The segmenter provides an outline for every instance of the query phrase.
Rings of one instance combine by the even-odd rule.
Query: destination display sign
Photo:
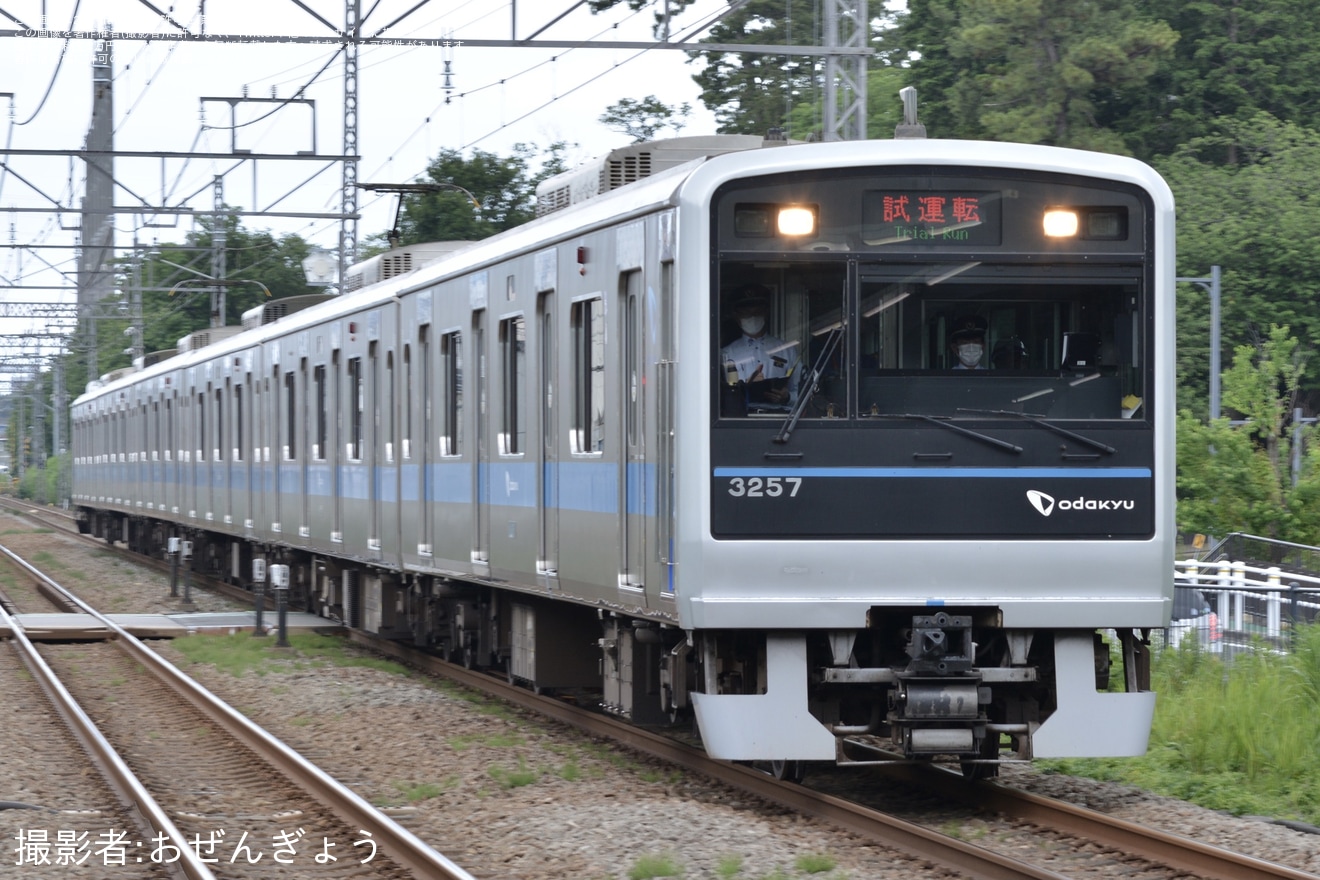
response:
[[[961,191],[897,190],[867,190],[863,194],[863,238],[868,245],[899,243],[910,246],[971,245],[999,245],[1001,241],[1001,193],[993,191]]]

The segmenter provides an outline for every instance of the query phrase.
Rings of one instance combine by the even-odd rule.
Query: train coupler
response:
[[[990,688],[981,685],[979,676],[951,678],[918,677],[900,674],[898,684],[890,693],[887,719],[896,745],[900,746],[907,757],[922,755],[979,753],[986,732],[987,718],[982,708],[991,702]]]

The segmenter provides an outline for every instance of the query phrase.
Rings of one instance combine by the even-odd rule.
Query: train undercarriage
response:
[[[661,622],[520,591],[430,574],[407,574],[287,547],[267,547],[233,536],[84,508],[79,515],[80,529],[112,543],[161,559],[177,536],[192,555],[180,561],[187,569],[251,589],[252,559],[290,566],[288,605],[435,653],[470,668],[503,670],[507,677],[539,692],[572,692],[599,703],[600,709],[645,726],[686,724],[695,715],[707,749],[715,757],[763,762],[778,775],[797,777],[811,761],[850,765],[898,761],[954,761],[971,778],[993,777],[1001,764],[1067,752],[1068,747],[1045,744],[1039,732],[1055,714],[1072,718],[1048,742],[1077,737],[1086,713],[1135,712],[1112,727],[1139,729],[1146,701],[1154,711],[1145,631],[1117,630],[1114,651],[1099,631],[1006,630],[996,608],[873,607],[864,629],[767,631],[762,630],[689,631]],[[1122,694],[1109,694],[1112,652],[1123,657]],[[1133,745],[1097,741],[1078,752],[1131,754]],[[1121,695],[1146,695],[1151,700],[1132,703],[1095,702]]]

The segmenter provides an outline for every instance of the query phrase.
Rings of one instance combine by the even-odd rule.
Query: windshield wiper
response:
[[[1102,442],[1062,428],[1046,420],[1042,416],[1023,412],[1000,410],[990,410],[959,408],[958,412],[1014,416],[1044,428],[1074,441],[1109,454],[1115,453],[1116,449]]]
[[[923,420],[949,430],[978,440],[1016,454],[1020,454],[1023,450],[1021,447],[1006,441],[953,424],[943,418],[917,413],[902,413],[900,414],[876,414],[871,417],[916,420]]]
[[[805,387],[799,383],[798,400],[777,435],[773,438],[773,442],[779,444],[787,443],[791,434],[804,411],[817,389],[822,372],[838,345],[846,328],[846,321],[831,330],[821,351],[813,365]]]

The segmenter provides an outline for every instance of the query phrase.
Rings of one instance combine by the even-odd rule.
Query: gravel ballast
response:
[[[804,877],[810,868],[833,865],[815,876],[889,879],[953,876],[836,829],[604,743],[595,742],[570,729],[417,675],[357,666],[333,666],[296,656],[238,676],[205,664],[190,664],[171,643],[152,643],[163,655],[371,801],[386,806],[402,823],[477,876],[512,878],[625,878],[644,858],[683,869],[683,877]],[[1230,817],[1123,785],[1014,768],[1004,774],[1007,783],[1312,873],[1320,873],[1320,836],[1265,821]],[[25,555],[40,552],[56,559],[72,584],[94,605],[116,611],[179,611],[177,601],[168,599],[168,579],[115,560],[107,553],[62,535],[24,530],[19,519],[6,518],[4,542]],[[958,831],[980,843],[993,840],[993,821],[972,817]],[[198,609],[225,610],[235,606],[197,590]],[[936,827],[950,831],[942,815]]]

